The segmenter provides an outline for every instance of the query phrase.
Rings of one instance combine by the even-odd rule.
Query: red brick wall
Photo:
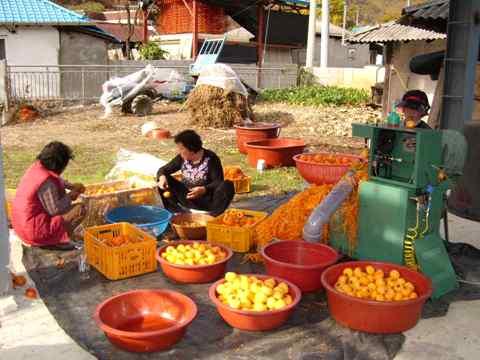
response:
[[[160,9],[160,14],[157,20],[157,31],[161,34],[172,34],[191,33],[193,30],[193,19],[182,0],[162,0],[157,3]],[[224,34],[226,23],[225,14],[223,8],[210,6],[198,1],[197,10],[198,8],[198,33],[220,34]],[[192,0],[185,0],[192,11],[193,9]]]

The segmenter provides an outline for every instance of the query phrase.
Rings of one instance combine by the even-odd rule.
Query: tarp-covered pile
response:
[[[186,103],[186,107],[190,113],[191,125],[202,127],[230,128],[237,124],[241,124],[247,121],[253,121],[253,111],[248,101],[248,94],[247,90],[235,72],[228,66],[224,64],[215,64],[204,67],[199,77],[195,88],[189,95]]]

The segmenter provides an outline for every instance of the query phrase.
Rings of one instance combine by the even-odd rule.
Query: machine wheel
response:
[[[131,103],[131,107],[132,113],[138,116],[146,116],[152,113],[153,107],[153,102],[152,98],[147,95],[139,95],[135,97]]]
[[[123,103],[122,106],[122,113],[128,114],[132,113],[132,109],[131,104],[132,106],[132,101],[130,100],[128,101]]]

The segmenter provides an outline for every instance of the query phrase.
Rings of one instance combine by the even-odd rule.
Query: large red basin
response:
[[[278,282],[285,282],[289,288],[289,293],[293,300],[291,304],[284,308],[279,310],[265,311],[258,312],[252,311],[246,311],[234,309],[224,304],[218,299],[216,291],[217,286],[225,282],[225,279],[221,279],[209,287],[209,296],[211,300],[215,305],[221,317],[232,327],[248,331],[263,331],[272,330],[281,326],[285,323],[293,312],[295,308],[301,300],[301,291],[293,284],[283,279],[274,276],[270,276],[255,274],[243,274],[249,276],[254,276],[261,280],[265,280],[269,278],[273,278]]]
[[[247,154],[246,142],[268,139],[276,138],[280,135],[281,125],[277,124],[261,123],[254,123],[250,126],[235,126],[236,132],[237,149],[243,154]]]
[[[420,318],[423,306],[432,293],[432,285],[430,279],[420,273],[403,266],[389,263],[364,261],[354,261],[337,264],[328,268],[322,275],[322,285],[326,289],[329,309],[332,316],[338,323],[349,328],[370,333],[399,333],[414,327]],[[368,264],[387,273],[391,270],[398,270],[400,276],[414,285],[418,295],[416,299],[400,301],[375,301],[358,298],[341,293],[334,288],[335,283],[345,267],[353,268],[358,267],[365,268]]]
[[[128,292],[109,298],[98,306],[94,315],[94,319],[110,341],[115,345],[130,352],[153,352],[169,348],[179,341],[183,337],[188,326],[193,320],[197,313],[197,307],[191,299],[180,293],[169,290],[157,289],[159,290],[137,290]]]
[[[248,161],[250,165],[256,167],[258,160],[263,159],[267,168],[286,166],[294,166],[295,164],[293,157],[303,152],[306,146],[305,142],[301,139],[283,138],[279,138],[275,139],[271,139],[248,142],[246,144],[248,155]]]
[[[284,278],[299,287],[302,292],[312,292],[322,289],[321,278],[322,273],[327,267],[336,263],[339,257],[338,253],[332,248],[326,245],[322,244],[309,243],[304,241],[277,241],[269,244],[263,248],[261,252],[264,262],[267,274]]]

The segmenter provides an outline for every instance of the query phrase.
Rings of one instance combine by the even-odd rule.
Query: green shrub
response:
[[[139,53],[142,60],[161,60],[165,59],[168,52],[164,50],[161,49],[157,43],[153,42],[149,42],[146,44],[141,46],[139,50]]]
[[[281,102],[290,104],[308,106],[331,105],[358,105],[365,104],[369,99],[368,91],[351,88],[346,88],[331,86],[325,86],[315,85],[313,86],[308,86],[291,88],[274,90],[264,90],[261,95],[262,100],[269,102]]]

